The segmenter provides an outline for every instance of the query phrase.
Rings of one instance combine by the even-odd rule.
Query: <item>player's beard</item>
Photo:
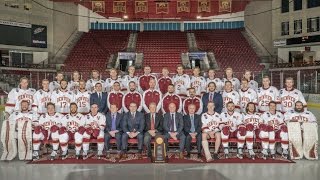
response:
[[[135,90],[136,89],[130,88],[130,92],[134,92]]]
[[[295,111],[299,113],[301,113],[305,110],[302,108],[300,109],[296,108],[295,107]]]

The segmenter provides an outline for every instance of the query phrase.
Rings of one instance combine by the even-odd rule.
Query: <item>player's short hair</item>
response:
[[[244,73],[245,73],[249,72],[250,74],[253,73],[249,70],[245,69]]]
[[[82,79],[81,80],[80,78],[79,83],[82,82],[86,83],[86,81]]]
[[[234,104],[234,102],[233,101],[229,101],[226,105],[227,106],[230,104]]]
[[[294,81],[293,77],[289,77],[285,78],[285,81],[290,80],[292,80],[294,83]]]
[[[112,70],[113,71],[116,71],[117,74],[118,72],[116,68],[111,68],[109,71],[110,74]]]
[[[116,81],[116,82],[113,83],[113,85],[118,84],[120,87],[120,83]]]
[[[168,71],[170,70],[166,67],[163,67],[162,70],[166,70]]]
[[[137,84],[133,81],[130,81],[129,84],[133,84],[131,83],[135,84]]]
[[[72,74],[78,73],[80,76],[80,72],[76,70],[75,71],[74,70]]]
[[[215,82],[212,82],[208,83],[207,87],[209,87],[212,83],[216,88],[216,83]]]
[[[277,105],[278,104],[274,101],[270,101],[268,105],[269,107],[270,105],[271,104]]]
[[[29,104],[31,103],[27,100],[22,100],[20,103],[20,104],[25,103]]]
[[[109,107],[114,106],[117,108],[119,108],[116,106],[118,105],[113,103],[109,105],[111,106]]]
[[[144,65],[144,68],[149,67],[151,70],[151,66],[149,65]]]
[[[99,73],[99,71],[95,69],[94,68],[91,72],[91,74],[95,72]]]
[[[129,106],[132,104],[136,105],[137,107],[137,103],[133,102],[131,102]]]
[[[231,81],[227,81],[226,80],[225,85],[228,83],[230,83],[232,86],[232,82]]]
[[[154,77],[150,77],[150,78],[149,82],[153,80],[156,81]]]
[[[167,85],[169,86],[167,87],[172,86],[174,87],[174,84],[171,83],[172,84]]]
[[[190,87],[189,89],[188,87],[188,91],[192,90],[196,90],[195,89],[194,87]]]
[[[194,104],[190,104],[189,103],[188,108],[192,106],[196,107],[196,105]]]
[[[90,107],[94,106],[92,105],[97,105],[99,108],[99,105],[98,104],[94,102],[94,103],[91,104]]]
[[[194,70],[198,69],[200,72],[201,70],[199,66],[197,66],[192,69]]]
[[[249,112],[248,108],[249,110],[249,105],[251,105],[251,103],[254,107],[254,113],[256,113],[256,104],[252,102],[249,102],[246,107],[245,111],[246,111],[247,114]]]
[[[213,69],[209,69],[208,72],[213,71],[215,74],[215,70]]]
[[[158,105],[154,102],[152,102],[149,104],[149,108],[151,105],[157,106]]]
[[[60,81],[60,85],[63,81],[68,83],[69,82],[65,79],[63,79]]]
[[[213,104],[215,107],[215,103],[213,101],[209,101],[207,105],[208,107],[209,104]]]
[[[45,81],[49,82],[49,80],[47,79],[43,79],[42,82],[46,82]]]
[[[48,102],[46,106],[46,107],[51,106],[53,106],[55,109],[55,104],[51,102]]]
[[[94,84],[96,85],[94,86],[101,85],[103,84],[99,82],[98,82]]]
[[[59,74],[63,75],[65,74],[61,71],[57,71],[56,75],[60,75]]]
[[[231,70],[233,73],[233,69],[231,67],[227,67],[225,70],[226,73],[227,70]]]
[[[71,102],[70,105],[70,107],[74,105],[74,106],[78,107],[76,103],[75,102]]]
[[[184,68],[182,64],[179,64],[175,67],[177,68],[181,67],[183,70]]]
[[[245,78],[242,78],[241,81],[244,81],[249,82],[249,80]]]
[[[295,106],[299,103],[301,103],[303,106],[303,102],[301,101],[297,101],[296,103],[295,101]]]
[[[128,65],[128,70],[130,68],[134,68],[135,70],[135,66],[134,65],[130,65],[129,67]]]
[[[29,79],[28,78],[24,76],[25,77],[21,77],[19,82],[23,82],[21,81],[26,80],[29,82]]]
[[[269,79],[270,81],[270,77],[267,75],[266,75],[262,77],[264,78],[262,79]]]

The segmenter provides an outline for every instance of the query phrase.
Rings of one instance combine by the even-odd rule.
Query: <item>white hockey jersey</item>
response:
[[[137,89],[139,86],[138,82],[139,84],[138,78],[139,77],[135,76],[132,77],[128,75],[126,75],[122,77],[121,81],[123,90],[125,91],[129,91],[129,84],[131,81],[135,82]]]
[[[273,114],[270,112],[264,112],[261,117],[262,117],[264,124],[273,126],[273,128],[277,130],[279,129],[279,125],[283,123],[284,123],[284,118],[283,114],[277,111],[275,112],[277,113]]]
[[[53,81],[49,83],[49,89],[51,92],[54,91],[58,90],[60,87],[60,83],[57,81]]]
[[[61,114],[66,114],[70,112],[70,103],[75,102],[74,95],[75,94],[71,91],[64,91],[64,92],[60,90],[55,90],[57,91],[52,92],[52,96],[51,97],[52,103],[56,104],[55,105],[55,108],[56,112],[63,113]]]
[[[202,114],[201,118],[202,124],[202,131],[205,132],[215,131],[216,132],[220,131],[219,127],[220,123],[222,123],[220,116],[220,114],[216,112],[215,113],[211,115],[207,113]]]
[[[303,95],[300,90],[296,89],[289,91],[284,88],[282,89],[281,89],[279,93],[281,104],[281,111],[283,112],[287,112],[294,109],[295,105],[295,104],[297,101],[301,101],[305,107],[307,105],[306,101]]]
[[[226,105],[227,103],[232,101],[235,105],[236,111],[239,111],[240,107],[240,96],[238,92],[233,90],[229,92],[223,91],[222,95],[223,101],[223,108],[222,112],[225,112],[226,110]]]
[[[258,99],[256,91],[252,90],[254,89],[249,88],[245,91],[241,89],[239,90],[240,100],[240,106],[241,112],[245,112],[246,107],[249,102],[253,102],[253,103],[257,104],[258,101],[257,97]]]
[[[5,107],[5,112],[9,113],[10,114],[14,112],[15,111],[19,111],[21,110],[20,105],[21,107],[21,101],[25,100],[28,101],[29,101],[29,110],[37,111],[36,110],[36,106],[34,100],[34,95],[36,91],[35,89],[29,88],[25,90],[23,89],[18,88],[14,88],[9,92],[7,101]]]
[[[103,86],[105,90],[105,92],[110,92],[114,89],[112,87],[115,82],[118,82],[120,85],[121,91],[122,89],[122,84],[121,80],[122,80],[119,76],[117,79],[107,78],[105,81],[105,82]]]
[[[78,112],[81,113],[89,113],[90,109],[90,98],[91,92],[86,90],[83,92],[79,91],[81,90],[76,90],[74,93],[75,103],[77,103],[78,108]]]
[[[85,125],[85,120],[83,120],[83,115],[79,113],[78,113],[75,115],[68,114],[64,116],[61,122],[61,124],[62,126],[67,128],[67,130],[73,133],[77,132],[79,127],[82,126],[84,127]]]
[[[207,85],[206,85],[207,87],[210,82],[214,82],[216,85],[216,90],[214,91],[218,92],[222,92],[223,90],[224,85],[221,79],[218,78],[212,79],[207,78],[206,83],[207,81]]]
[[[73,80],[69,82],[67,88],[69,91],[74,91],[79,89],[79,82],[77,81],[73,81]]]
[[[82,117],[82,121],[85,121],[85,126],[86,128],[90,127],[94,129],[97,129],[104,130],[106,125],[106,118],[103,114],[98,112],[99,113],[94,116],[90,113],[86,115],[85,115]]]
[[[42,114],[39,118],[39,125],[43,127],[44,129],[49,131],[52,126],[55,125],[57,126],[61,126],[61,122],[64,116],[63,115],[59,113],[55,113],[55,114],[51,116],[47,113],[46,114]]]
[[[36,113],[32,111],[24,112],[16,111],[12,113],[9,117],[9,121],[11,121],[17,123],[18,121],[22,122],[20,121],[31,121],[33,125],[38,123],[38,118],[36,117],[38,117],[37,113]]]
[[[221,120],[225,127],[225,125],[226,125],[230,127],[231,132],[235,132],[233,131],[237,130],[237,126],[241,124],[243,124],[243,115],[240,113],[235,111],[231,114],[227,113],[229,112],[224,112],[220,114],[220,116]]]
[[[181,95],[185,95],[187,94],[187,90],[190,86],[190,77],[186,74],[181,75],[175,74],[177,75],[174,75],[172,79],[175,86],[175,94]]]
[[[39,90],[34,94],[34,99],[36,107],[37,105],[37,110],[35,111],[39,114],[42,114],[47,112],[47,103],[50,102],[51,102],[51,98],[52,92],[50,91],[45,91],[41,89]]]
[[[300,113],[298,112],[293,111],[295,110],[291,110],[287,112],[286,112],[284,116],[285,121],[287,122],[291,121],[298,122],[308,122],[317,123],[317,120],[313,113],[309,111],[304,111]]]
[[[255,91],[257,91],[258,87],[258,83],[254,80],[250,80],[249,85],[249,87]]]
[[[190,80],[191,86],[191,87],[195,88],[196,94],[197,96],[201,96],[202,94],[206,92],[206,81],[204,77],[200,76],[199,77],[191,76]]]
[[[240,82],[237,78],[233,77],[233,78],[229,80],[225,78],[222,79],[223,84],[223,88],[224,86],[226,81],[230,81],[231,82],[233,86],[233,90],[238,91],[240,88]]]
[[[243,120],[244,124],[253,124],[255,128],[258,128],[259,124],[262,123],[263,123],[263,121],[261,117],[261,114],[260,113],[256,113],[252,114],[245,113],[243,117]]]
[[[276,87],[271,86],[267,89],[263,89],[265,88],[261,87],[257,90],[258,100],[258,107],[259,111],[266,112],[264,111],[269,111],[269,102],[271,101],[280,102],[279,96],[279,92]]]
[[[95,92],[94,88],[95,90],[95,84],[99,82],[99,84],[100,82],[103,88],[104,86],[104,82],[105,84],[104,80],[100,79],[99,80],[89,79],[86,83],[86,88],[88,91]],[[101,89],[104,91],[104,88]]]

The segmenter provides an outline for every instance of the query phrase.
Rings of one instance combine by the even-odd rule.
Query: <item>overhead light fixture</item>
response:
[[[124,15],[123,18],[124,19],[128,19],[128,15]]]
[[[197,15],[196,17],[197,19],[201,19],[202,18],[201,15]]]

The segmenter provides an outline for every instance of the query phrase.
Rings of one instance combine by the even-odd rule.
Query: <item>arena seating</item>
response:
[[[220,68],[221,71],[228,67],[232,67],[234,71],[243,72],[244,68],[253,71],[259,71],[263,70],[263,66],[258,65],[258,58],[255,52],[241,33],[242,29],[233,29],[231,30],[206,30],[194,31],[197,43],[199,49],[209,52],[210,51],[214,52],[215,57]]]
[[[151,65],[153,72],[161,72],[162,67],[168,67],[171,72],[175,71],[177,65],[181,63],[181,53],[188,51],[187,37],[185,32],[175,31],[153,31],[151,32],[142,32],[138,34],[136,50],[138,52],[144,53],[144,65]]]
[[[66,72],[71,72],[75,70],[79,71],[83,74],[83,78],[86,79],[92,69],[96,69],[100,71],[100,72],[104,72],[106,68],[106,64],[111,54],[113,54],[125,49],[126,47],[130,31],[108,31],[92,30],[87,33],[84,33],[80,40],[77,43],[69,55],[65,62],[65,66],[63,70]]]

